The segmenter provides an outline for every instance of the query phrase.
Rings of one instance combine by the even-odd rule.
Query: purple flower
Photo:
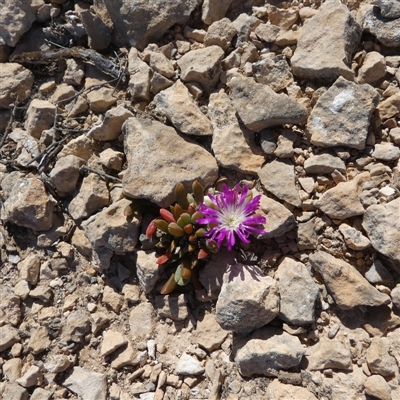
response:
[[[226,239],[228,250],[231,250],[235,243],[235,232],[240,240],[246,243],[250,243],[248,238],[250,234],[265,234],[266,232],[256,226],[266,223],[266,218],[262,216],[254,214],[259,207],[261,194],[250,200],[247,197],[249,186],[244,186],[240,193],[239,184],[233,189],[223,185],[223,192],[215,196],[209,195],[209,197],[212,202],[211,206],[201,203],[198,210],[204,217],[197,220],[198,224],[210,224],[210,230],[206,233],[210,239],[216,240],[218,249]]]

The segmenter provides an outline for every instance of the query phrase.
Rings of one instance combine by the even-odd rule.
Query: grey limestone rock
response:
[[[279,313],[279,297],[276,282],[270,277],[265,276],[259,268],[255,266],[248,266],[241,264],[237,264],[229,267],[223,277],[223,283],[219,297],[216,306],[216,318],[221,327],[226,330],[231,330],[242,335],[246,334],[270,322]]]
[[[243,338],[238,338],[234,344],[234,352],[235,362],[240,373],[244,376],[249,377],[255,374],[260,375],[267,375],[270,370],[285,370],[299,365],[304,354],[305,350],[296,336],[293,336],[277,328],[267,326],[257,330],[247,337]]]
[[[400,17],[396,18],[388,18],[384,17],[378,7],[374,6],[369,6],[365,12],[363,26],[364,31],[370,32],[373,35],[384,45],[388,47],[396,47],[400,46]]]
[[[98,15],[108,15],[114,26],[114,30],[111,42],[120,47],[126,46],[135,47],[142,51],[148,43],[158,41],[168,28],[175,24],[184,24],[198,3],[198,0],[185,0],[177,2],[173,0],[157,0],[150,2],[143,0],[120,0],[116,1],[110,0],[102,0],[97,2],[94,9]]]
[[[246,127],[254,131],[259,131],[271,126],[287,124],[294,124],[304,122],[307,118],[307,110],[306,108],[284,94],[278,94],[266,85],[255,82],[253,78],[235,76],[228,83],[231,91],[230,96],[234,104],[239,115]],[[260,103],[265,106],[259,107]]]
[[[374,248],[381,253],[395,261],[400,261],[400,217],[400,197],[385,204],[371,205],[365,212],[362,224]]]
[[[279,317],[291,325],[300,326],[311,324],[315,319],[315,303],[319,293],[319,289],[313,280],[305,265],[286,256],[278,267],[274,277],[278,283],[280,298],[280,308]]]
[[[377,105],[379,100],[379,94],[373,87],[367,84],[359,85],[340,77],[318,100],[311,113],[307,123],[307,127],[311,136],[311,142],[315,145],[324,147],[343,146],[359,149],[361,150],[365,148],[369,124],[372,113]]]
[[[292,83],[293,83],[293,76],[290,69],[285,57],[282,55],[278,55],[273,58],[265,58],[257,62],[253,63],[252,67],[253,69],[253,75],[255,79],[258,83],[262,83],[267,85],[271,87],[276,93],[284,89]]]
[[[123,253],[133,251],[138,241],[141,216],[131,218],[127,218],[124,214],[124,209],[132,203],[129,200],[124,198],[116,202],[105,208],[92,219],[84,224],[85,234],[91,243],[92,247],[96,249],[103,247],[118,253]]]
[[[306,160],[304,164],[304,168],[307,173],[318,174],[328,174],[332,173],[335,169],[341,172],[346,172],[346,166],[344,162],[339,158],[326,153],[327,154],[320,154],[312,156]]]
[[[107,396],[107,384],[106,375],[90,371],[77,366],[72,369],[72,373],[70,373],[64,381],[63,385],[77,395],[87,400],[106,400]]]

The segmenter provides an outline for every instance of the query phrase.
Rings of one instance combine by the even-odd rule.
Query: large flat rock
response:
[[[101,0],[96,2],[95,9],[96,13],[106,19],[111,19],[114,26],[112,41],[117,47],[126,46],[135,47],[142,51],[148,43],[157,41],[172,25],[185,23],[198,3],[198,0],[184,0],[180,1],[170,0],[155,0],[150,2],[146,0]]]
[[[336,81],[319,99],[316,104],[311,113],[307,123],[307,127],[311,136],[311,142],[315,145],[324,147],[343,146],[363,150],[365,146],[371,116],[377,105],[379,100],[379,94],[373,87],[368,84],[359,85],[340,77]]]
[[[307,118],[307,109],[285,94],[277,94],[268,86],[264,84],[256,83],[253,78],[235,76],[229,81],[230,95],[238,114],[246,127],[254,131],[260,131],[268,127],[272,126],[288,124],[294,124],[304,122]],[[264,106],[260,107],[261,103]]]
[[[125,152],[129,166],[123,178],[123,192],[127,197],[148,199],[162,207],[166,207],[175,201],[175,195],[174,190],[176,185],[181,182],[189,188],[194,180],[198,180],[204,187],[211,185],[217,179],[218,173],[217,163],[213,156],[201,147],[185,139],[176,132],[174,128],[166,126],[159,122],[147,119],[129,118],[124,124],[122,129],[125,136]]]
[[[352,54],[358,44],[361,37],[361,28],[351,15],[347,7],[339,0],[328,0],[322,6],[317,14],[308,21],[301,31],[296,50],[291,60],[293,74],[299,78],[308,79],[335,79],[341,76],[351,79],[354,75],[350,68],[352,58]]]
[[[265,160],[260,154],[260,149],[256,147],[254,140],[254,133],[240,127],[233,104],[229,97],[226,93],[221,92],[210,95],[209,112],[210,117],[214,130],[213,134],[212,147],[213,151],[218,162],[222,167],[229,168],[245,173],[257,174],[257,170],[261,167]]]
[[[320,274],[327,289],[334,299],[338,307],[343,310],[347,310],[359,306],[378,306],[390,303],[390,297],[386,294],[380,292],[374,287],[351,265],[345,261],[337,258],[323,251],[319,251],[310,256],[310,262],[315,271]]]

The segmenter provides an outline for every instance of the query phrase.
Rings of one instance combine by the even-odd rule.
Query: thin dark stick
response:
[[[97,170],[91,168],[84,165],[80,168],[82,169],[93,173],[99,174],[98,175],[108,179],[113,180],[119,183],[122,183],[122,180],[113,176],[109,175]]]
[[[12,123],[15,117],[15,115],[17,107],[17,101],[16,99],[14,106],[9,120],[5,131],[2,138],[0,142],[0,151],[7,138],[9,133],[11,132]]]

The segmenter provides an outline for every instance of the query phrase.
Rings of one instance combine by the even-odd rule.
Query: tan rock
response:
[[[373,51],[366,54],[363,63],[358,72],[358,83],[373,83],[384,77],[386,73],[386,65],[384,56],[377,52]]]
[[[48,101],[35,99],[31,101],[31,102],[28,108],[25,122],[24,126],[29,134],[37,139],[39,139],[43,131],[48,129],[53,126],[54,122],[55,110],[55,106]]]
[[[50,229],[53,223],[53,212],[56,203],[47,193],[43,182],[37,178],[22,178],[16,182],[8,198],[3,205],[2,219],[10,221],[18,225],[38,231],[46,231]]]
[[[148,101],[150,98],[150,79],[151,69],[139,56],[138,50],[134,46],[130,50],[128,58],[128,71],[130,75],[130,79],[129,83],[128,90],[134,100],[140,101],[141,100]]]
[[[171,78],[175,76],[175,71],[173,66],[171,62],[164,54],[160,52],[155,51],[150,53],[150,67],[151,67],[153,71],[157,72],[163,76],[167,78]]]
[[[340,309],[345,310],[360,306],[378,306],[390,303],[390,297],[380,292],[374,287],[351,265],[344,261],[322,251],[318,251],[310,256],[310,262],[312,266],[322,277],[325,285]]]
[[[364,382],[365,388],[365,393],[370,396],[374,397],[381,400],[392,400],[391,391],[391,387],[382,376],[378,375],[372,375],[366,379],[365,384]]]
[[[278,26],[283,29],[287,30],[291,28],[293,24],[297,21],[299,16],[299,12],[297,8],[289,8],[287,9],[283,8],[279,8],[268,4],[267,11],[268,9],[268,18],[271,24]]]
[[[282,200],[297,207],[300,207],[301,201],[295,183],[296,176],[295,175],[294,166],[290,161],[282,160],[275,160],[266,164],[259,170],[258,174],[261,181],[266,190]],[[275,178],[279,176],[279,181]],[[285,185],[280,184],[283,181]]]
[[[370,179],[370,175],[369,172],[363,172],[350,181],[340,183],[335,187],[326,191],[318,200],[314,202],[314,206],[318,208],[330,217],[336,219],[342,220],[357,215],[363,215],[365,211],[359,197],[362,191],[362,185]]]
[[[306,357],[309,363],[307,367],[311,370],[322,370],[330,368],[348,370],[352,370],[352,361],[350,347],[343,344],[340,340],[334,339],[321,338],[317,344],[307,349]]]
[[[366,360],[369,368],[372,373],[384,376],[391,376],[396,373],[397,369],[397,364],[395,358],[389,354],[389,344],[387,338],[381,338],[377,337],[373,338],[371,344],[366,353]]]
[[[385,120],[391,118],[396,115],[400,112],[400,92],[399,92],[380,102],[377,108],[379,111],[379,115],[381,119]]]
[[[125,136],[125,152],[127,156],[128,167],[123,179],[123,189],[125,196],[133,198],[144,198],[150,200],[163,207],[169,206],[175,199],[174,188],[180,182],[189,186],[196,179],[205,187],[212,184],[217,178],[218,170],[216,161],[207,151],[197,145],[184,140],[172,127],[168,127],[158,122],[146,119],[130,118],[125,122],[123,129]]]
[[[67,155],[73,155],[80,158],[84,159],[86,162],[92,156],[94,151],[94,147],[93,140],[85,135],[80,135],[68,142],[63,148],[57,156],[58,159]]]
[[[107,286],[104,288],[102,300],[105,305],[110,309],[116,313],[119,313],[122,307],[124,300],[123,296],[122,296],[114,291],[111,287]]]
[[[233,38],[237,32],[234,26],[228,18],[223,18],[212,23],[209,27],[204,39],[204,44],[207,46],[211,46],[216,45],[221,47],[225,51],[227,50]]]
[[[261,40],[266,42],[268,43],[274,43],[281,29],[277,26],[275,25],[265,24],[261,24],[256,27],[256,28],[254,32]]]
[[[15,343],[17,343],[20,339],[19,334],[17,329],[12,327],[9,325],[5,325],[0,327],[0,352],[1,352],[9,348]]]
[[[258,169],[261,167],[265,160],[263,156],[259,155],[260,152],[256,146],[254,140],[254,134],[241,128],[236,116],[236,111],[232,103],[227,94],[220,92],[218,93],[210,94],[209,113],[214,132],[213,133],[212,148],[218,163],[225,168],[231,168],[246,173],[256,174]]]
[[[23,364],[21,358],[11,358],[4,363],[3,368],[2,366],[4,376],[6,377],[8,381],[12,383],[16,381],[16,379],[17,379],[21,377],[22,366]]]
[[[223,18],[228,10],[233,0],[204,0],[202,7],[202,19],[205,24],[210,25],[214,22],[219,20]]]
[[[51,102],[55,104],[59,103],[62,106],[64,106],[71,101],[72,101],[72,97],[76,94],[76,92],[73,86],[62,83],[63,84],[59,85],[53,94],[51,98]]]
[[[201,111],[193,99],[185,85],[178,80],[174,85],[162,91],[154,97],[154,101],[158,111],[165,115],[171,122],[176,129],[181,132],[190,135],[204,136],[213,134],[213,129],[210,121]]]
[[[294,75],[306,79],[326,78],[331,79],[335,79],[342,76],[350,80],[354,75],[350,68],[352,54],[360,39],[362,31],[358,24],[351,15],[347,7],[338,0],[332,0],[324,3],[318,12],[308,22],[302,30],[298,41],[298,45],[291,60]]]
[[[30,339],[28,343],[27,349],[34,354],[39,354],[46,350],[50,348],[51,343],[47,330],[47,328],[43,326],[40,326],[32,332]]]
[[[43,375],[39,367],[35,365],[32,365],[24,374],[21,378],[17,379],[16,382],[23,387],[28,388],[33,386],[37,386],[41,385],[43,379]]]
[[[21,65],[16,63],[0,63],[0,79],[2,83],[0,89],[0,108],[12,108],[12,103],[17,100],[20,103],[27,99],[30,95],[34,78],[32,72]]]
[[[218,46],[211,46],[205,48],[191,51],[178,60],[178,64],[181,70],[181,79],[185,82],[198,82],[206,91],[210,91],[218,82],[221,70],[221,62],[224,57],[224,51]]]
[[[60,195],[63,195],[73,193],[76,189],[77,183],[80,176],[80,167],[85,164],[85,160],[81,158],[77,157],[73,155],[68,155],[59,159],[54,166],[49,175],[52,182]]]
[[[74,86],[79,86],[82,82],[83,79],[85,75],[84,70],[84,63],[71,58],[66,60],[67,68],[64,74],[64,75],[63,79],[66,84]]]
[[[315,396],[305,388],[288,384],[281,383],[277,378],[270,383],[268,385],[266,392],[267,400],[286,400],[290,399],[307,400],[318,400]]]
[[[116,140],[122,131],[122,126],[126,119],[134,116],[134,114],[122,106],[118,106],[111,109],[106,112],[104,119],[100,124],[92,127],[87,134],[87,136],[99,141],[107,141]]]
[[[109,194],[107,186],[104,180],[96,174],[91,173],[86,177],[84,179],[78,193],[69,204],[68,209],[71,216],[76,220],[88,217],[103,207],[108,205],[109,201]]]
[[[114,89],[107,87],[102,87],[102,88],[95,90],[90,91],[87,95],[90,110],[96,113],[103,113],[110,109],[117,101],[117,97],[114,94]]]
[[[20,278],[25,280],[33,285],[36,285],[38,281],[41,263],[39,254],[29,254],[26,258],[19,262],[17,266],[20,274]]]
[[[21,309],[20,298],[15,294],[11,288],[3,285],[0,288],[0,324],[4,324],[9,323],[14,326],[16,326],[19,324],[21,317]]]
[[[120,347],[127,343],[128,341],[120,332],[113,330],[109,329],[103,333],[103,341],[101,345],[100,351],[100,355],[102,356],[106,356],[112,353]]]
[[[228,334],[227,330],[223,330],[217,322],[214,314],[206,314],[203,319],[199,320],[193,335],[193,342],[197,343],[208,351],[212,352],[213,351],[219,349],[221,345],[226,338]]]

